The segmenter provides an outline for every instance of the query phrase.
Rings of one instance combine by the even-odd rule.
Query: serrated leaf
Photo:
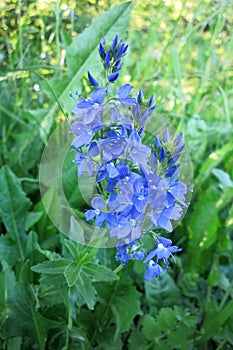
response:
[[[88,275],[94,279],[96,281],[111,281],[118,280],[119,278],[113,271],[106,267],[98,264],[92,263],[88,263],[87,265],[83,266],[83,271]]]
[[[135,349],[139,350],[143,350],[147,348],[148,343],[145,338],[141,331],[139,329],[135,328],[131,333],[129,337],[128,344],[129,342],[129,350],[135,350]]]
[[[79,277],[77,281],[77,288],[79,292],[83,298],[87,305],[89,309],[93,309],[96,302],[96,291],[89,277],[83,272],[79,275]]]
[[[23,191],[18,179],[8,166],[4,166],[0,171],[0,184],[1,182],[0,191],[0,216],[5,226],[7,231],[11,234],[12,238],[16,241],[19,249],[21,258],[23,259],[23,250],[21,241],[20,237],[24,235],[25,232],[24,225],[27,211],[31,204],[30,200],[28,199]]]
[[[12,238],[12,237],[7,234],[8,235],[1,235],[0,238],[0,260],[2,261],[6,261],[9,265],[14,266],[20,259],[20,253],[19,248],[17,244]]]
[[[67,301],[68,295],[67,291],[68,291],[64,276],[65,275],[59,274],[61,275],[53,275],[52,282],[51,284],[51,275],[48,275],[44,274],[40,279],[40,284],[38,294],[39,301],[41,306],[46,306],[46,307],[55,305],[63,303],[64,305]]]
[[[9,316],[5,324],[5,330],[7,333],[8,337],[12,337],[16,336],[27,335],[27,337],[31,338],[33,344],[38,343],[40,350],[44,349],[47,337],[47,333],[48,329],[52,322],[46,319],[40,314],[36,308],[36,304],[35,293],[33,289],[30,285],[26,285],[22,283],[17,283],[15,287],[11,298],[8,303],[8,306],[10,311]]]
[[[67,283],[69,287],[73,286],[76,282],[78,278],[81,271],[81,269],[80,265],[76,262],[71,262],[70,264],[66,266],[64,273]]]
[[[116,326],[115,339],[122,333],[128,331],[132,323],[135,316],[143,314],[140,308],[140,299],[141,295],[134,286],[127,286],[125,285],[121,287],[120,293],[113,295],[111,307],[112,311],[115,316],[116,320]]]
[[[78,261],[79,255],[77,244],[72,241],[65,239],[64,241],[65,245],[73,257]]]
[[[60,260],[45,261],[36,265],[31,267],[31,270],[38,273],[45,274],[49,274],[54,275],[59,274],[63,274],[67,266],[68,265],[70,264],[70,260],[66,259],[58,259]]]
[[[142,322],[142,331],[146,338],[147,339],[150,341],[154,341],[156,339],[154,338],[159,338],[161,335],[161,331],[158,327],[156,320],[150,315],[147,314],[143,317]]]
[[[2,270],[0,274],[0,327],[3,320],[6,318],[7,314],[7,307],[6,305],[7,301],[12,293],[14,289],[15,283],[15,275],[11,268],[6,262],[2,262]]]
[[[145,291],[146,299],[149,305],[152,306],[152,305],[160,308],[164,306],[168,306],[179,305],[180,303],[180,295],[179,291],[174,282],[172,278],[166,273],[167,274],[163,274],[160,278],[156,278],[152,279],[145,283]]]
[[[176,326],[177,322],[174,312],[171,308],[166,307],[161,309],[157,318],[157,322],[160,329],[168,329],[170,330]]]

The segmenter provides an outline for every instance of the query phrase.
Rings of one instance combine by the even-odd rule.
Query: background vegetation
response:
[[[232,124],[233,94],[232,56],[233,52],[233,9],[231,1],[187,0],[134,1],[130,17],[131,4],[120,1],[65,1],[3,0],[0,5],[0,65],[1,69],[0,114],[0,222],[1,226],[0,245],[0,348],[12,350],[25,349],[164,349],[198,350],[233,349],[233,249],[232,245],[233,223],[233,132]],[[175,266],[163,278],[144,283],[141,266],[135,263],[120,271],[119,278],[112,270],[117,267],[114,257],[114,249],[85,248],[65,238],[50,221],[43,206],[39,192],[38,171],[43,149],[53,130],[70,115],[72,101],[69,97],[69,91],[88,92],[87,79],[82,77],[88,69],[98,72],[99,62],[95,59],[97,44],[104,34],[111,40],[116,33],[128,40],[131,49],[122,72],[122,82],[130,82],[138,88],[142,86],[146,97],[155,92],[158,119],[161,115],[169,119],[176,129],[184,131],[186,144],[192,158],[194,174],[194,191],[191,205],[183,221],[173,233],[173,241],[184,248]],[[64,186],[75,191],[76,179],[73,172],[64,178]],[[52,191],[46,193],[46,201],[56,202],[56,194]],[[82,209],[82,199],[77,196],[78,209]],[[111,9],[106,16],[102,11]],[[98,15],[103,16],[91,24]]]

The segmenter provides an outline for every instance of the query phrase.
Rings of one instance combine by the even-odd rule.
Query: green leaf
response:
[[[64,240],[65,246],[67,247],[73,257],[78,261],[79,258],[78,245],[72,241],[65,239]]]
[[[22,260],[24,256],[22,245],[20,238],[24,235],[25,232],[24,225],[27,211],[31,204],[30,200],[26,196],[22,189],[18,179],[10,169],[9,167],[5,166],[0,170],[0,184],[1,182],[0,191],[0,216],[5,226],[7,231],[12,235],[12,237],[17,243],[20,253]]]
[[[36,212],[41,212],[43,213],[36,225],[37,230],[36,230],[41,238],[39,242],[43,241],[56,233],[57,229],[56,228],[52,223],[50,217],[53,218],[58,221],[58,217],[59,209],[58,211],[59,205],[59,197],[56,188],[50,187],[43,196],[42,200],[36,204],[35,208]]]
[[[28,212],[26,215],[25,224],[25,228],[27,232],[41,217],[43,213],[41,212]]]
[[[160,329],[171,329],[175,327],[176,327],[177,321],[174,313],[172,309],[167,307],[161,309],[157,318],[157,322]]]
[[[76,262],[71,262],[70,264],[66,266],[64,273],[67,283],[69,287],[73,286],[76,282],[78,278],[81,271],[81,269],[80,265]]]
[[[219,180],[223,187],[233,187],[233,181],[231,179],[229,174],[220,169],[213,169],[212,172],[217,179]]]
[[[129,350],[135,350],[135,349],[139,350],[143,350],[147,348],[147,344],[148,344],[144,336],[140,330],[136,328],[131,332],[131,333],[129,337],[128,344],[129,342]]]
[[[87,265],[83,266],[83,271],[86,271],[84,272],[95,280],[93,281],[111,281],[118,280],[119,278],[113,271],[106,267],[98,264],[92,263],[88,263]]]
[[[77,281],[77,289],[83,298],[89,309],[93,309],[96,302],[96,291],[90,279],[86,274],[82,272],[79,276],[78,280]]]
[[[61,258],[61,259],[58,260],[46,261],[43,262],[31,267],[32,271],[43,274],[49,274],[54,275],[59,274],[63,274],[67,266],[68,265],[70,264],[70,260]]]
[[[151,315],[145,314],[142,320],[142,331],[146,338],[147,339],[150,341],[154,341],[156,339],[154,338],[159,338],[161,335],[161,331],[158,326],[156,320]]]
[[[38,292],[38,296],[40,303],[41,307],[45,306],[46,307],[55,305],[60,304],[66,304],[68,296],[68,292],[67,285],[65,280],[64,275],[60,274],[61,275],[53,275],[52,282],[51,284],[51,275],[44,274],[40,279],[40,284]]]
[[[8,235],[0,235],[0,260],[2,261],[6,261],[9,265],[14,266],[20,259],[20,253],[19,248],[16,242],[7,234]]]
[[[121,332],[122,333],[128,331],[132,323],[135,316],[143,314],[140,308],[140,300],[141,294],[136,290],[135,286],[121,285],[119,290],[117,294],[113,295],[112,302],[110,306],[114,315],[116,319],[116,327],[115,338],[117,338]]]
[[[211,171],[219,165],[228,155],[232,153],[233,149],[233,142],[229,142],[229,143],[225,145],[221,148],[210,154],[208,158],[201,167],[195,182],[196,182],[196,187],[195,185],[196,190],[202,186],[202,185],[205,181],[210,175]]]
[[[213,337],[228,319],[228,318],[232,317],[233,311],[233,300],[231,300],[226,307],[213,317],[208,317],[208,315],[207,314],[208,322],[204,322],[204,334],[201,339],[201,342],[205,342]]]
[[[198,199],[194,207],[194,211],[189,221],[188,226],[189,235],[188,254],[188,259],[187,264],[193,268],[193,269],[198,268],[204,271],[209,262],[205,255],[206,253],[206,249],[213,245],[217,237],[217,229],[219,224],[216,205],[216,202],[218,198],[218,194],[216,193],[214,188],[209,188],[206,192],[201,194]],[[203,263],[200,267],[200,259],[203,255]]]
[[[2,262],[2,270],[0,276],[0,328],[7,315],[8,312],[7,307],[7,302],[12,293],[14,289],[15,283],[15,275],[11,268],[6,262]]]
[[[145,291],[146,299],[149,305],[152,305],[160,308],[164,306],[168,306],[179,305],[180,303],[180,296],[179,291],[174,282],[172,278],[166,273],[161,276],[161,278],[156,278],[152,279],[145,283]]]
[[[30,285],[26,285],[22,283],[17,283],[15,287],[11,298],[8,303],[8,306],[10,311],[9,316],[5,324],[5,330],[8,336],[12,337],[25,335],[31,339],[31,344],[35,345],[35,342],[38,343],[40,350],[42,350],[45,348],[45,344],[47,337],[47,333],[48,329],[52,322],[46,319],[40,314],[36,308],[35,292]]]

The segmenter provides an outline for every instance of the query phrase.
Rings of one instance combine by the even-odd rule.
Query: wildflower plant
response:
[[[90,71],[86,73],[92,90],[88,98],[84,98],[77,92],[75,97],[71,92],[75,105],[72,110],[73,116],[70,121],[73,136],[72,147],[75,152],[74,162],[77,166],[79,181],[90,178],[94,179],[96,185],[88,208],[85,212],[85,220],[105,231],[114,242],[117,250],[115,259],[123,265],[132,260],[141,260],[145,265],[145,280],[158,276],[169,267],[170,258],[174,258],[173,254],[182,250],[173,244],[171,240],[162,236],[172,232],[183,216],[189,204],[191,188],[190,177],[185,181],[182,172],[185,146],[182,133],[172,138],[168,126],[160,127],[160,131],[153,136],[148,130],[147,125],[153,125],[159,116],[155,116],[155,108],[154,95],[146,99],[141,88],[137,93],[133,93],[134,87],[130,84],[124,84],[116,88],[125,55],[129,46],[116,36],[110,44],[104,37],[99,46],[99,56],[103,66],[103,77],[98,77]],[[151,236],[154,240],[149,251],[144,242],[145,236]]]

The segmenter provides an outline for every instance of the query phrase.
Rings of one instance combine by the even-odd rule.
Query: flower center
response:
[[[133,227],[137,226],[136,225],[136,220],[135,219],[131,219],[130,221],[130,225]]]
[[[98,109],[99,108],[99,104],[95,102],[93,105],[93,109]]]

